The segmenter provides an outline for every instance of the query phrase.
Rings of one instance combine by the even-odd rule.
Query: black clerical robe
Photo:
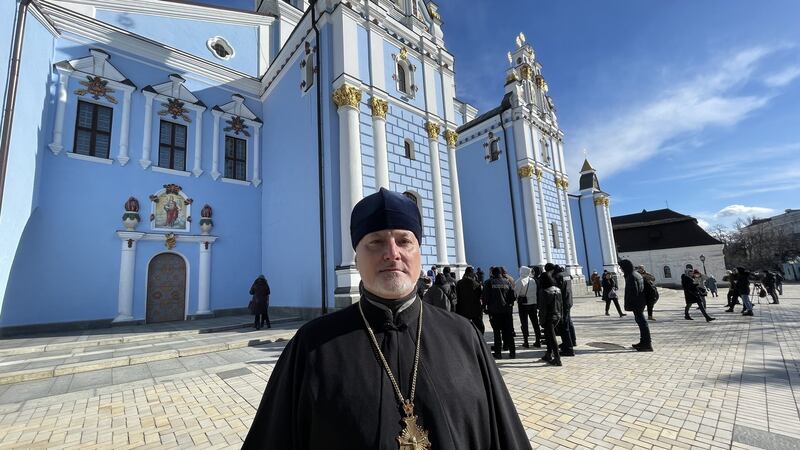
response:
[[[300,328],[283,352],[271,376],[243,448],[248,449],[294,450],[398,450],[396,438],[402,431],[401,409],[390,381],[374,352],[358,309],[358,304],[311,321]],[[531,449],[530,444],[503,380],[481,336],[469,321],[453,313],[421,303],[419,297],[407,308],[397,313],[362,298],[364,312],[404,396],[409,396],[420,307],[424,307],[422,342],[414,412],[428,432],[432,450],[504,450]]]

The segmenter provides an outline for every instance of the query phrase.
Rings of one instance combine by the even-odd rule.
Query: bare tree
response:
[[[730,231],[716,230],[715,237],[725,244],[725,255],[727,263],[733,267],[742,266],[752,269],[775,269],[780,268],[783,262],[796,258],[800,255],[800,237],[785,230],[766,225],[761,225],[756,217],[751,217],[740,219],[735,224],[736,229]]]

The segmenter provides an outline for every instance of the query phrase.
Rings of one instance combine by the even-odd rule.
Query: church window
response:
[[[305,79],[306,83],[305,87],[307,91],[313,84],[314,80],[314,61],[313,54],[309,54],[306,59],[305,72]]]
[[[214,56],[220,59],[227,60],[231,59],[235,53],[233,47],[223,38],[218,36],[212,38],[207,41],[207,46],[210,51],[214,54]]]
[[[237,138],[230,136],[225,136],[225,169],[224,178],[246,181],[247,146],[247,140]]]
[[[185,171],[186,152],[187,142],[187,128],[186,126],[162,120],[160,124],[159,153],[158,166],[164,168],[182,171]]]
[[[487,134],[487,142],[483,145],[486,149],[487,153],[485,157],[488,162],[493,162],[498,160],[501,153],[499,146],[499,137],[496,137],[492,131]]]
[[[415,159],[414,144],[411,140],[407,138],[407,139],[404,140],[404,154],[406,158],[413,160]]]
[[[549,165],[551,161],[551,152],[550,143],[543,139],[541,141],[540,139],[541,149],[541,154],[542,160],[545,164]]]
[[[670,266],[664,266],[663,270],[664,272],[664,278],[672,278]]]
[[[109,156],[113,112],[112,108],[92,103],[78,100],[78,106],[75,133],[74,153],[101,158],[108,158]]]
[[[559,240],[559,235],[558,224],[554,222],[551,222],[551,233],[553,248],[560,248],[561,244]]]
[[[410,94],[408,87],[407,73],[406,70],[401,63],[397,63],[397,85],[398,91],[406,94]]]

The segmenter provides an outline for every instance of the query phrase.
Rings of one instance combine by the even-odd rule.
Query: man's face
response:
[[[415,289],[417,279],[421,269],[419,243],[414,234],[406,230],[384,230],[366,234],[356,246],[356,266],[360,273],[365,289],[381,297],[388,299],[397,299],[406,296]]]

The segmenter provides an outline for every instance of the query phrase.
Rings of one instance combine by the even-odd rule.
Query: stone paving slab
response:
[[[665,291],[656,308],[656,322],[651,322],[655,353],[638,353],[626,347],[638,340],[638,331],[632,317],[603,316],[604,305],[591,298],[577,299],[573,314],[579,340],[575,358],[564,358],[564,367],[551,367],[539,361],[541,349],[518,349],[517,359],[497,362],[534,448],[571,449],[602,448],[649,449],[685,448],[690,449],[792,449],[799,441],[800,374],[797,360],[800,343],[800,286],[787,286],[780,305],[757,305],[755,318],[723,312],[722,300],[709,299],[709,311],[719,320],[706,324],[694,310],[695,321],[683,321],[683,299],[675,292]],[[95,381],[73,375],[10,385],[0,393],[0,448],[136,448],[240,448],[283,344],[273,344],[111,369],[97,374]]]

